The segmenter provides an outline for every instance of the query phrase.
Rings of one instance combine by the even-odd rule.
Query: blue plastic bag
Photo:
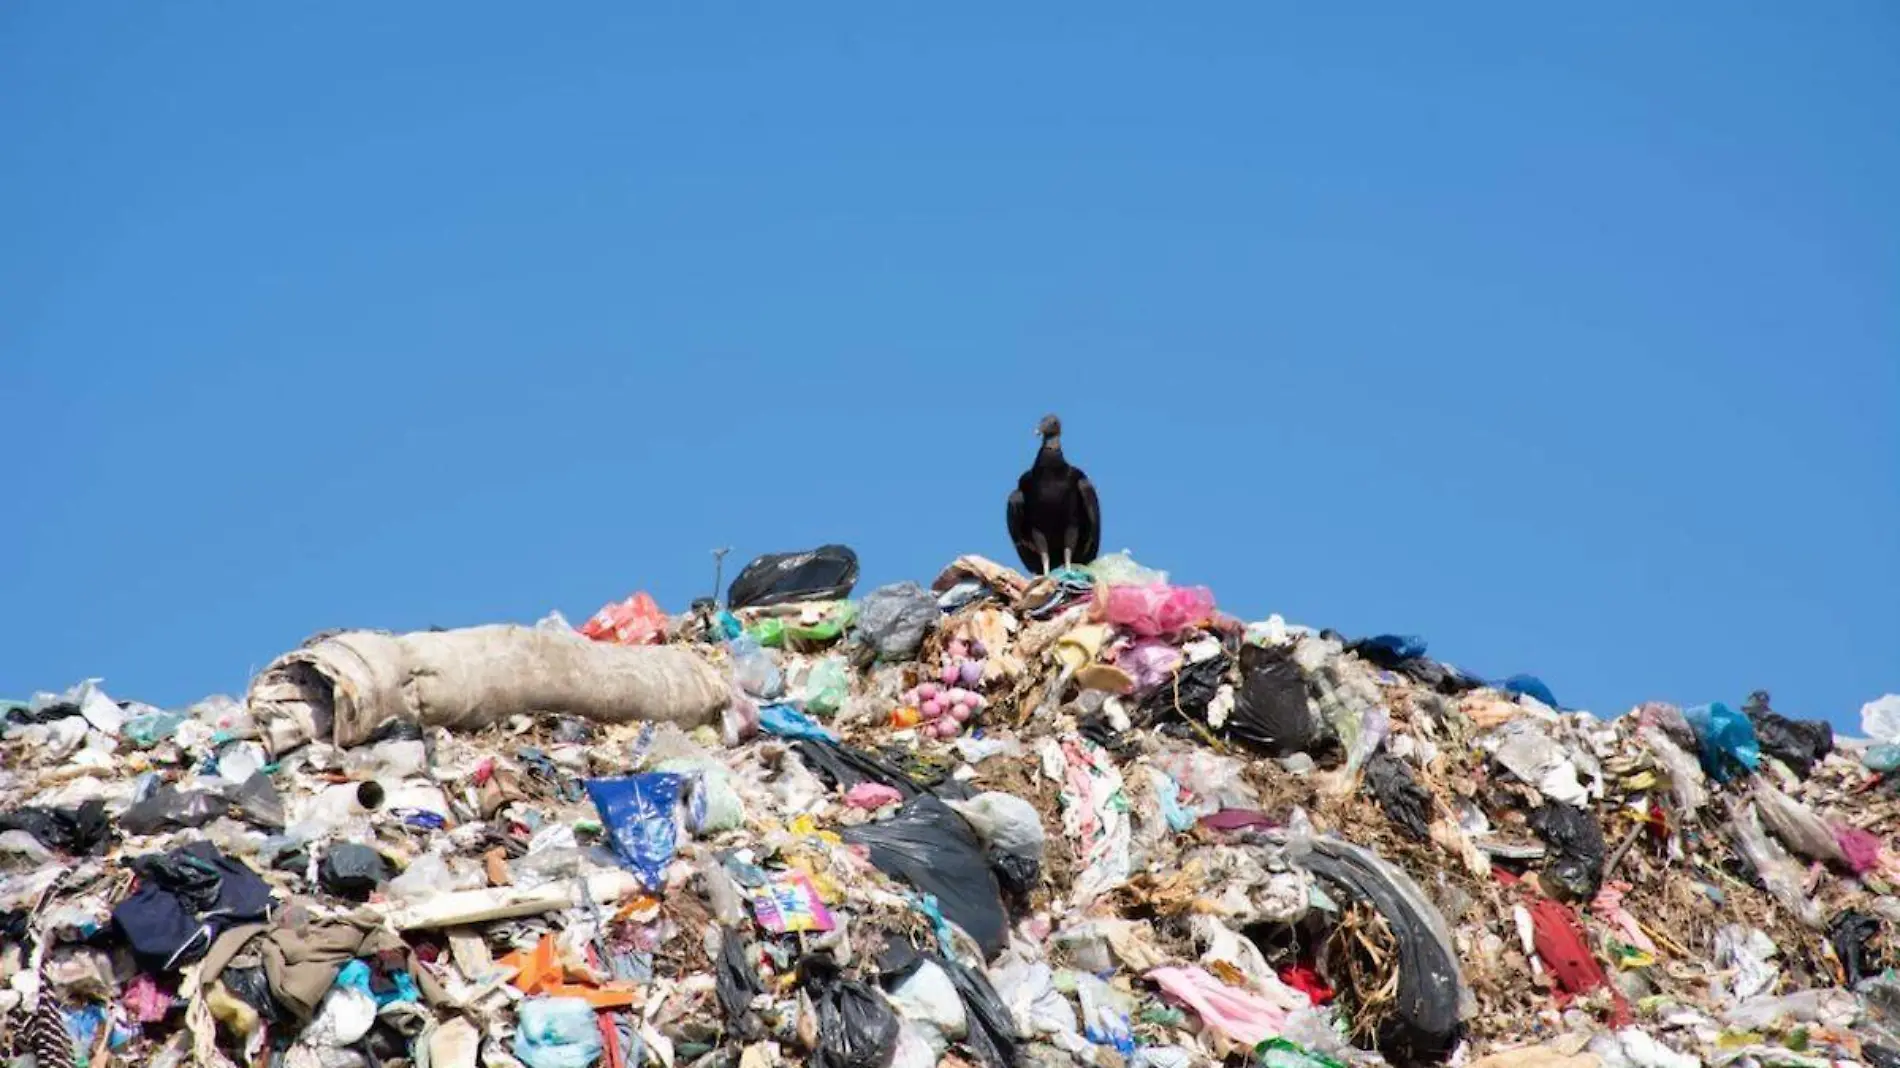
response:
[[[687,779],[678,774],[649,773],[619,778],[585,780],[585,788],[608,831],[613,848],[622,863],[639,875],[649,890],[660,890],[664,884],[664,871],[676,852],[680,827],[679,808]]]
[[[1760,751],[1753,724],[1744,714],[1731,709],[1722,702],[1685,709],[1684,716],[1698,740],[1702,765],[1706,773],[1718,783],[1727,782],[1737,774],[1753,771],[1760,764]]]
[[[1534,676],[1521,674],[1509,677],[1496,684],[1498,688],[1514,695],[1522,695],[1531,697],[1554,710],[1563,710],[1550,688],[1540,679]]]
[[[581,998],[538,998],[522,1002],[518,1009],[518,1027],[513,1046],[514,1055],[529,1068],[589,1068],[602,1054],[603,1044],[593,1007]]]
[[[762,730],[776,736],[796,739],[801,738],[837,742],[838,736],[791,706],[783,704],[762,705],[759,710],[760,726]]]

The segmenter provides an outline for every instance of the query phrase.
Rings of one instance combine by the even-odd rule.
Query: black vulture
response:
[[[1046,574],[1057,560],[1064,566],[1079,566],[1093,561],[1100,550],[1100,516],[1096,491],[1084,473],[1066,461],[1061,448],[1061,422],[1055,415],[1044,416],[1037,431],[1043,441],[1034,463],[1019,479],[1018,487],[1009,497],[1007,512],[1008,530],[1027,571],[1037,575]]]

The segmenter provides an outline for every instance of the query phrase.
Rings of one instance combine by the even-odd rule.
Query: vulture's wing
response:
[[[1026,498],[1023,489],[1019,487],[1009,495],[1006,512],[1008,532],[1017,551],[1032,574],[1039,569],[1039,556],[1032,541],[1026,506]]]
[[[1081,506],[1076,563],[1092,562],[1099,554],[1101,535],[1101,526],[1097,493],[1090,480],[1080,470],[1076,469],[1077,482],[1076,490]]]

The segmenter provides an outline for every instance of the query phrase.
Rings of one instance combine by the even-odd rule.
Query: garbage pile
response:
[[[563,621],[411,634],[335,632],[282,655],[246,693],[172,711],[107,697],[96,681],[0,707],[0,1043],[15,1065],[294,1068],[761,1068],[807,1061],[822,1068],[1271,1065],[1643,1066],[1900,1064],[1895,771],[1900,768],[1900,696],[1866,706],[1867,745],[1775,710],[1768,695],[1686,709],[1650,703],[1609,721],[1567,710],[1533,677],[1487,682],[1431,658],[1415,637],[1348,639],[1279,620],[1245,623],[1219,613],[1213,595],[1115,554],[1034,580],[980,557],[959,558],[930,585],[888,585],[853,601],[856,555],[833,546],[754,561],[727,597],[670,617],[644,593],[610,605],[576,631]]]

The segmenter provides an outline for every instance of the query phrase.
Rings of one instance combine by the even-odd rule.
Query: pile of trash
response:
[[[1017,1065],[1182,1068],[1225,1061],[1288,1068],[1445,1063],[1489,1066],[1900,1065],[1900,980],[1891,925],[1900,923],[1894,772],[1900,769],[1900,696],[1864,708],[1865,743],[1773,710],[1768,695],[1686,709],[1650,703],[1609,721],[1568,710],[1534,677],[1487,682],[1431,658],[1415,637],[1364,638],[1222,615],[1213,596],[1117,554],[1033,580],[978,556],[958,559],[932,583],[883,586],[854,601],[856,555],[830,547],[755,560],[726,597],[669,617],[644,593],[607,607],[577,630],[562,621],[397,635],[357,630],[321,636],[268,664],[244,695],[172,710],[108,698],[96,681],[0,706],[0,1044],[14,1065],[293,1068],[772,1068],[1005,1068]]]

